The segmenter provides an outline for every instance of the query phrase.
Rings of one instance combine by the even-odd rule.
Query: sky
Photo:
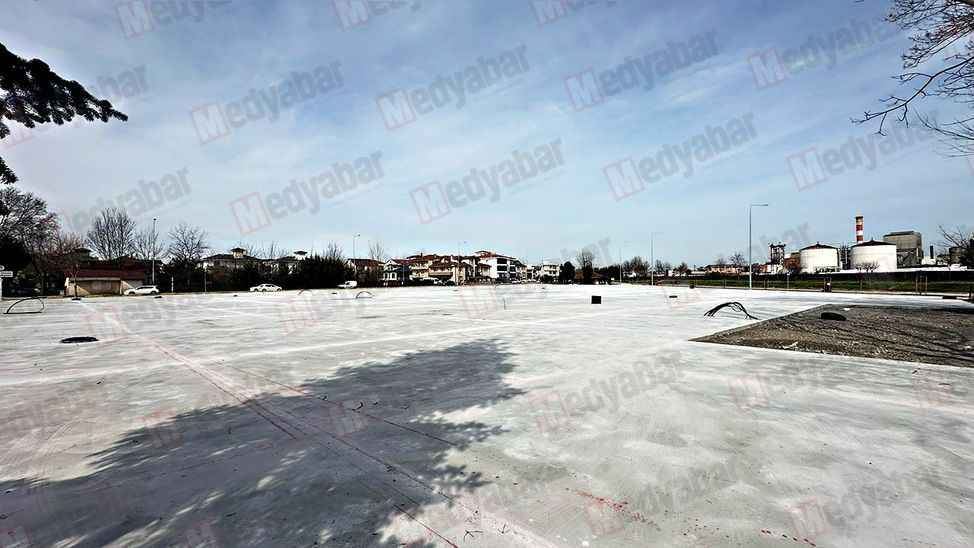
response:
[[[632,255],[702,265],[748,249],[748,204],[768,203],[752,210],[754,260],[764,260],[769,241],[785,241],[789,251],[817,242],[839,244],[854,241],[854,215],[863,214],[867,240],[894,230],[919,230],[926,246],[938,242],[937,225],[967,225],[973,169],[965,158],[952,158],[935,135],[890,123],[887,137],[875,135],[878,124],[850,122],[894,91],[908,35],[881,19],[889,2],[744,0],[732,2],[491,0],[315,1],[43,0],[6,3],[0,25],[0,43],[21,57],[42,59],[64,78],[76,80],[129,116],[129,120],[22,129],[0,142],[0,153],[20,178],[19,186],[46,199],[68,229],[84,232],[93,212],[118,204],[144,225],[156,220],[162,234],[183,221],[206,228],[213,251],[222,252],[237,244],[321,251],[332,241],[360,257],[376,241],[392,256],[494,250],[533,262],[571,259],[586,246],[605,264]],[[959,112],[957,106],[930,98],[917,107],[943,119]]]

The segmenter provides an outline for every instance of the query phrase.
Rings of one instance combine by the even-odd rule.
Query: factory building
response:
[[[800,258],[801,272],[811,274],[826,272],[834,272],[839,270],[839,260],[838,249],[832,246],[817,243],[814,245],[808,246],[800,250]]]
[[[766,274],[780,274],[784,271],[785,251],[786,247],[784,243],[771,243],[769,246],[769,260],[763,267],[761,271]]]
[[[900,231],[896,232],[891,232],[883,236],[883,242],[896,245],[897,263],[900,268],[904,268],[917,267],[922,265],[924,257],[922,238],[921,232],[913,231]]]
[[[892,272],[896,271],[898,263],[897,250],[897,246],[892,243],[870,240],[870,241],[857,244],[851,248],[851,268],[857,270],[871,272]]]

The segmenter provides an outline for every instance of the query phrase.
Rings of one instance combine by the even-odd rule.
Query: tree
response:
[[[727,264],[727,259],[722,255],[718,255],[714,262],[714,265],[718,267],[725,267],[728,263]]]
[[[642,277],[646,275],[649,269],[649,265],[641,256],[636,256],[622,265],[625,271],[627,270],[638,276]]]
[[[261,248],[255,255],[256,256],[263,259],[276,260],[280,258],[282,252],[282,249],[278,243],[273,241]]]
[[[27,60],[10,52],[4,45],[0,45],[0,140],[10,134],[10,128],[4,123],[4,119],[11,120],[30,128],[40,124],[52,122],[59,126],[79,115],[89,121],[96,119],[106,122],[113,118],[123,121],[128,120],[126,115],[114,109],[109,101],[96,99],[78,82],[65,80],[51,70],[47,64],[38,59]],[[17,177],[0,156],[0,184],[10,184],[17,181]],[[0,202],[0,212],[4,208]]]
[[[938,227],[942,236],[942,240],[939,245],[948,249],[956,247],[960,249],[960,254],[961,264],[970,268],[974,268],[974,234],[962,227],[949,228],[942,225]]]
[[[873,261],[863,261],[855,265],[856,270],[859,272],[859,289],[862,290],[863,284],[864,273],[868,274],[873,272],[878,269],[880,263]]]
[[[209,247],[206,231],[199,227],[191,226],[184,222],[182,222],[170,230],[169,235],[170,243],[168,249],[168,253],[170,257],[170,267],[175,272],[183,272],[186,276],[187,286],[191,285],[191,276],[197,265]]]
[[[382,266],[388,258],[388,256],[380,241],[369,242],[369,258],[373,261],[377,261],[377,265],[373,265],[365,274],[363,281],[368,286],[373,287],[381,285],[383,268]],[[462,268],[462,263],[460,263],[458,269]],[[457,279],[459,283],[459,271],[458,271]]]
[[[687,276],[690,274],[691,270],[686,262],[681,262],[679,266],[676,267],[676,272],[682,276]]]
[[[330,242],[327,246],[323,258],[344,261],[344,257],[342,248],[335,242]]]
[[[81,262],[82,256],[87,257],[86,249],[84,254],[80,253],[84,245],[84,238],[74,233],[63,231],[58,228],[53,231],[43,239],[32,257],[35,270],[40,274],[42,293],[46,293],[48,276],[56,273],[62,282],[65,275],[73,278],[77,276],[77,272],[82,265]]]
[[[335,244],[329,244],[329,250],[334,246],[333,253],[329,255],[327,251],[324,256],[316,254],[308,257],[301,261],[294,275],[295,282],[298,287],[306,289],[335,287],[341,283],[350,279],[353,274],[351,269],[340,255],[340,248]]]
[[[576,261],[582,273],[583,283],[586,284],[592,284],[594,279],[594,256],[593,252],[587,249],[582,249],[576,256]]]
[[[86,241],[101,259],[112,261],[131,255],[134,251],[137,227],[135,221],[123,210],[114,207],[102,210],[99,216],[94,219],[91,226],[86,235]]]
[[[738,252],[730,257],[729,262],[731,266],[735,267],[735,269],[742,270],[747,266],[747,261],[743,254]]]
[[[561,267],[560,271],[559,278],[560,283],[572,283],[575,278],[576,269],[572,262],[566,261]]]
[[[150,225],[136,232],[134,237],[133,248],[133,255],[138,259],[143,261],[160,260],[165,258],[167,249],[166,245],[159,240],[159,231]]]
[[[47,205],[45,201],[31,193],[22,191],[12,187],[5,187],[0,190],[0,203],[7,205],[0,213],[0,235],[6,236],[23,243],[28,250],[37,245],[37,241],[49,235],[57,229],[56,215],[47,210]]]
[[[891,95],[882,101],[884,107],[877,111],[866,111],[863,117],[852,120],[858,124],[879,119],[878,133],[883,134],[886,118],[893,113],[898,121],[908,125],[911,106],[916,101],[928,97],[940,97],[971,105],[974,98],[974,44],[970,37],[974,30],[974,0],[894,0],[886,20],[912,33],[910,37],[912,44],[902,56],[904,72],[895,77],[900,86],[909,86],[906,96]],[[930,117],[920,114],[915,117],[925,126],[945,137],[957,155],[974,155],[974,117],[964,117],[942,125]],[[957,47],[956,52],[937,59],[951,47]],[[930,70],[922,67],[928,63],[936,65]]]
[[[169,256],[173,262],[198,262],[209,247],[206,231],[199,227],[191,226],[184,222],[182,222],[169,231],[170,243],[168,249]]]

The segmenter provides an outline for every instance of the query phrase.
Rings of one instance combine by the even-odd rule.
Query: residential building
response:
[[[306,258],[307,252],[299,249],[289,256],[285,256],[275,259],[267,259],[261,262],[273,271],[279,271],[282,267],[286,269],[288,273],[293,273],[297,268],[300,262]]]
[[[561,265],[557,263],[551,263],[543,262],[539,265],[537,265],[537,278],[541,279],[546,276],[554,280],[558,280],[561,272]]]
[[[228,269],[232,269],[243,268],[246,264],[262,262],[261,260],[255,257],[246,254],[246,250],[238,247],[230,250],[229,254],[224,253],[211,255],[203,258],[200,263],[200,266],[205,269],[223,268]]]
[[[475,267],[457,257],[451,256],[441,257],[431,263],[429,270],[429,276],[440,280],[444,282],[451,282],[458,285],[466,283],[475,275]]]
[[[410,267],[408,259],[391,259],[386,261],[383,268],[382,283],[386,286],[401,286],[406,284],[410,279]]]
[[[383,274],[385,263],[378,260],[366,258],[350,258],[346,260],[346,264],[355,271],[356,277],[360,279],[374,277],[379,280]]]
[[[486,277],[495,282],[506,282],[518,279],[523,276],[523,264],[515,258],[485,250],[481,250],[476,252],[478,263],[487,265]]]
[[[421,281],[429,279],[430,268],[435,260],[440,256],[429,254],[420,254],[407,257],[410,271],[410,281]]]

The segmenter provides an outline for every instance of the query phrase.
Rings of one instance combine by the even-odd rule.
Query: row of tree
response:
[[[102,210],[84,234],[71,233],[60,225],[57,215],[49,211],[44,200],[14,186],[0,187],[0,199],[5,207],[0,212],[0,265],[18,272],[14,287],[30,294],[35,287],[43,294],[60,291],[66,278],[85,268],[152,269],[158,285],[184,291],[221,290],[243,290],[261,283],[274,283],[286,288],[333,287],[354,276],[337,244],[331,243],[322,254],[312,254],[294,266],[281,261],[282,248],[274,242],[260,248],[244,244],[240,245],[248,259],[237,268],[203,270],[201,261],[211,249],[207,232],[200,227],[183,222],[171,227],[164,236],[153,222],[142,226],[124,211],[113,208]],[[382,254],[382,245],[375,243],[369,252]],[[362,277],[365,283],[378,284],[378,277]],[[92,261],[80,250],[90,250],[98,257]],[[269,261],[252,261],[251,257]]]

